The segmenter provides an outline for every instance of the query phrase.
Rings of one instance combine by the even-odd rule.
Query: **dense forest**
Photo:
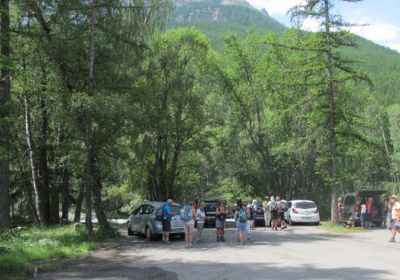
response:
[[[309,198],[319,203],[323,216],[336,220],[336,198],[345,192],[361,189],[384,189],[399,193],[400,135],[400,54],[346,32],[347,24],[334,14],[334,0],[309,1],[289,11],[295,24],[311,16],[321,20],[321,31],[313,33],[284,27],[262,12],[240,1],[194,1],[142,0],[70,0],[1,0],[0,56],[0,229],[23,223],[47,226],[69,220],[72,212],[77,222],[85,212],[87,233],[92,233],[92,211],[96,214],[101,230],[110,230],[107,218],[128,214],[143,200],[164,200],[170,197],[181,203],[194,198],[219,197],[230,203],[237,197],[247,200],[267,194],[276,194],[286,198]]]

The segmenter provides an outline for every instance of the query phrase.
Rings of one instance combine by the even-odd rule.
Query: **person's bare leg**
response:
[[[165,235],[165,240],[168,241],[169,241],[169,232],[166,232]]]

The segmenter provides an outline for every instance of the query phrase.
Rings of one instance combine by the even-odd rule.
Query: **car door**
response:
[[[141,227],[141,232],[145,233],[145,230],[151,216],[151,214],[154,209],[155,208],[151,205],[143,205],[142,209],[141,210],[141,222],[140,229]]]
[[[290,217],[290,213],[292,205],[292,203],[293,202],[289,201],[287,207],[287,209],[284,213],[284,218],[287,222],[288,221]]]
[[[341,220],[345,220],[349,219],[355,214],[354,211],[355,206],[356,202],[356,197],[354,196],[345,196],[344,201],[344,207],[342,211],[340,211],[344,214],[340,215]]]
[[[130,220],[132,231],[140,233],[142,233],[140,229],[141,227],[141,214],[143,207],[143,205],[139,207],[134,211],[133,210],[131,217],[131,222]]]

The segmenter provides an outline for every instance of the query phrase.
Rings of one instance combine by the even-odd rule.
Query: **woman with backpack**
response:
[[[239,240],[242,246],[244,243],[246,239],[246,232],[247,222],[248,212],[245,205],[243,205],[242,201],[238,199],[237,203],[235,215],[236,227],[237,230],[239,235]]]
[[[217,242],[220,241],[224,242],[225,241],[224,236],[225,218],[226,220],[227,212],[226,206],[224,202],[225,201],[219,201],[216,211],[216,220],[217,238]]]
[[[186,248],[192,248],[193,235],[195,230],[195,221],[194,223],[196,216],[196,204],[194,201],[190,201],[189,204],[184,206],[182,210],[184,211],[181,215],[181,219],[185,222],[184,223],[185,238]]]
[[[271,230],[273,230],[277,231],[278,230],[277,225],[278,227],[278,205],[276,201],[274,196],[271,196],[269,204],[269,208],[271,213]]]
[[[201,236],[203,231],[206,218],[206,215],[204,209],[205,205],[203,201],[201,203],[200,201],[199,207],[196,212],[196,216],[197,232],[197,238],[196,240],[198,243],[201,242]]]

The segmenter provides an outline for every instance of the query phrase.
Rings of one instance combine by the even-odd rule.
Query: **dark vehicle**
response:
[[[203,201],[205,205],[204,209],[206,216],[205,227],[208,228],[215,228],[216,209],[217,209],[219,201],[221,201],[218,199],[205,199],[199,201]]]
[[[219,201],[218,199],[205,199],[203,201],[205,205],[204,209],[206,216],[205,227],[210,228],[215,228],[216,209],[217,209]]]
[[[264,214],[264,210],[261,204],[257,203],[256,205],[255,222],[256,226],[265,226]]]
[[[342,204],[339,210],[339,218],[341,222],[346,222],[350,220],[355,220],[356,225],[360,225],[361,205],[365,203],[369,197],[373,198],[371,221],[374,225],[378,227],[382,225],[383,217],[382,213],[383,205],[383,195],[387,192],[384,190],[366,190],[353,193],[348,193],[342,197]]]

